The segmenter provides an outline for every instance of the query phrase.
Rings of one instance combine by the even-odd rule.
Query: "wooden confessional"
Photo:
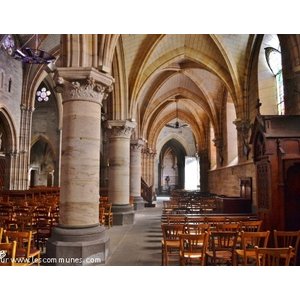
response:
[[[281,116],[275,115],[258,115],[253,126],[250,143],[253,145],[254,157],[254,162],[256,166],[257,211],[259,217],[264,220],[264,227],[268,229],[289,230],[296,230],[300,229],[300,115]]]

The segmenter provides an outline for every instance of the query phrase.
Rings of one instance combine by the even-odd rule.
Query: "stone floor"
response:
[[[135,217],[135,223],[132,225],[114,226],[109,229],[110,243],[110,255],[106,263],[107,266],[161,266],[161,238],[162,240],[161,224],[162,202],[165,198],[157,198],[156,207],[150,207],[136,212]]]

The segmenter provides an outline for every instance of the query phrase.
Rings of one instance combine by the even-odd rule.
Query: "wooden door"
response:
[[[285,230],[300,230],[300,163],[296,163],[288,168],[286,176],[286,181],[285,204]]]

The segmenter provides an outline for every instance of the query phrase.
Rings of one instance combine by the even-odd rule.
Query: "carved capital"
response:
[[[113,78],[109,75],[105,75],[96,70],[92,68],[59,68],[54,78],[56,83],[56,90],[58,93],[62,93],[63,103],[76,100],[79,101],[86,101],[95,102],[101,105],[103,100],[107,98],[108,94],[112,91]]]
[[[137,151],[141,151],[144,145],[144,141],[141,139],[137,139],[139,140],[131,140],[130,143],[130,150],[135,152]]]
[[[213,142],[217,149],[220,150],[223,148],[223,140],[220,138],[217,138],[213,139]]]
[[[248,136],[249,131],[251,127],[250,121],[249,120],[241,119],[237,119],[232,123],[234,123],[236,127],[238,132],[242,134],[243,136],[247,135]]]
[[[128,140],[131,136],[132,132],[136,125],[136,122],[132,122],[127,120],[123,121],[124,120],[108,120],[106,124],[106,128],[108,129],[109,137],[112,138],[128,138]]]

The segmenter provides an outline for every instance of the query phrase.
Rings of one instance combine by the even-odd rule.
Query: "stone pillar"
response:
[[[107,127],[109,130],[109,174],[108,195],[109,199],[112,203],[113,219],[113,224],[117,225],[134,224],[134,212],[133,208],[130,204],[130,152],[130,139],[132,131],[135,127],[137,123],[126,120],[111,120],[107,122]]]
[[[145,174],[146,176],[145,169],[145,162],[146,152],[145,148],[142,148],[142,177],[144,181],[146,181],[146,177]]]
[[[103,264],[108,256],[109,246],[109,238],[105,227],[99,225],[99,202],[100,130],[101,104],[113,82],[113,78],[92,68],[59,68],[57,75],[57,91],[63,93],[63,116],[61,170],[60,215],[59,225],[53,229],[52,235],[47,244],[47,257],[56,258],[56,265],[94,265]]]
[[[141,152],[144,142],[140,139],[138,140],[130,141],[130,196],[132,196],[134,201],[134,209],[137,210],[143,209],[145,206],[145,202],[141,196],[141,176],[142,171]]]
[[[156,155],[156,153],[155,152],[151,150],[149,154],[149,184],[151,187],[152,185],[154,190],[154,160]]]
[[[201,192],[208,192],[209,190],[208,176],[207,175],[209,171],[210,167],[209,160],[209,153],[208,149],[203,149],[199,151],[200,167],[200,188]]]
[[[17,176],[15,177],[15,181],[11,187],[13,189],[24,190],[28,189],[29,185],[28,179],[30,174],[28,174],[29,170],[28,165],[29,167],[29,160],[31,140],[31,128],[33,108],[25,106],[23,103],[20,107],[21,111],[20,129],[19,150],[19,154],[17,162],[15,168],[16,166],[17,173],[16,171]]]

